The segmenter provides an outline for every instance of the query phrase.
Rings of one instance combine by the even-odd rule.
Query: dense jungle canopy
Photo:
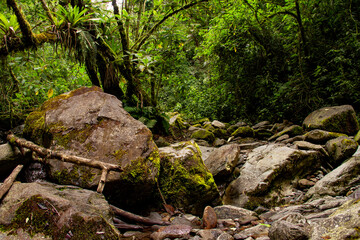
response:
[[[36,107],[49,98],[79,87],[95,85],[118,97],[132,114],[150,119],[164,111],[177,111],[192,119],[207,117],[228,122],[242,120],[253,122],[263,120],[278,121],[284,119],[300,121],[311,111],[323,106],[350,104],[360,113],[359,91],[360,49],[359,27],[360,19],[360,2],[356,0],[127,0],[120,1],[61,0],[8,0],[0,2],[0,77],[0,99],[1,117],[14,125]]]

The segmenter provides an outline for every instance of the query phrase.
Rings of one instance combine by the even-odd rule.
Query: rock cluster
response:
[[[27,237],[51,237],[55,239],[81,239],[79,231],[86,232],[89,239],[195,239],[219,240],[244,239],[248,240],[315,239],[360,239],[360,204],[360,161],[357,152],[359,137],[359,127],[354,109],[349,105],[323,108],[311,113],[300,126],[287,121],[275,124],[265,121],[251,126],[243,122],[230,124],[204,119],[191,124],[183,119],[179,113],[171,116],[170,131],[173,137],[186,140],[175,143],[166,142],[165,138],[153,140],[152,134],[142,123],[135,120],[123,110],[121,102],[96,88],[79,90],[63,95],[44,104],[40,109],[29,116],[24,131],[26,137],[45,147],[120,165],[125,171],[121,173],[113,173],[108,179],[103,196],[92,191],[102,173],[90,168],[79,168],[75,165],[60,163],[53,159],[47,159],[43,169],[46,173],[42,180],[57,182],[15,183],[0,203],[0,225],[3,230]],[[108,202],[129,209],[139,206],[149,214],[149,219],[169,223],[164,226],[139,227],[129,231],[115,229],[114,216]],[[0,165],[24,163],[30,173],[35,171],[30,158],[19,158],[15,150],[3,144],[0,148]],[[89,227],[85,229],[78,226],[78,221]],[[9,237],[7,233],[0,233],[1,239]],[[1,169],[7,175],[7,169]]]

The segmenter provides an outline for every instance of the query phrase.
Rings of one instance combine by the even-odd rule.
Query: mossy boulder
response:
[[[117,229],[113,226],[112,221],[113,215],[108,204],[103,195],[87,190],[72,186],[62,186],[44,182],[42,183],[20,183],[16,182],[9,191],[2,201],[0,209],[0,228],[6,231],[16,230],[21,228],[32,236],[38,233],[53,237],[51,239],[67,239],[67,235],[71,232],[71,239],[119,239],[120,235]]]
[[[317,129],[309,131],[305,134],[304,135],[305,138],[303,139],[305,140],[312,143],[320,144],[324,144],[329,140],[339,137],[343,136],[347,136],[346,134],[333,132],[329,132],[324,130]]]
[[[170,132],[173,136],[177,138],[178,137],[182,137],[184,134],[184,132],[182,132],[190,127],[189,123],[188,125],[181,116],[181,115],[177,113],[178,114],[176,114],[170,118],[169,122],[170,128]]]
[[[348,105],[341,105],[343,106],[325,107],[317,110],[308,115],[303,122],[303,127],[309,130],[316,129],[320,129],[332,132],[344,133],[348,135],[355,135],[359,130],[359,124],[356,117],[356,114],[352,106]]]
[[[211,132],[207,130],[204,129],[200,129],[192,133],[191,138],[196,139],[205,140],[211,143],[212,142],[215,140],[215,135]]]
[[[277,133],[268,139],[270,141],[271,141],[278,138],[283,135],[287,134],[291,137],[299,135],[302,135],[303,133],[304,132],[302,127],[298,125],[292,125],[290,126],[285,128],[281,131]]]
[[[217,128],[212,131],[215,136],[216,137],[221,138],[223,139],[227,137],[227,131],[225,129]]]
[[[205,206],[210,205],[218,204],[220,200],[218,190],[213,177],[206,167],[202,159],[201,152],[197,144],[193,141],[188,141],[171,145],[170,147],[160,148],[161,168],[159,179],[159,187],[167,203],[177,208],[181,208],[188,212],[198,215],[201,215]]]
[[[356,151],[358,147],[358,143],[355,140],[345,136],[342,136],[337,138],[329,140],[326,144],[325,147],[330,156],[331,156],[330,163],[332,167],[336,167],[338,166],[344,161],[352,156]]]
[[[24,136],[42,146],[69,154],[119,165],[123,169],[122,173],[111,171],[108,176],[104,192],[110,201],[122,207],[132,209],[140,205],[144,207],[152,200],[160,165],[160,160],[158,154],[158,149],[153,140],[151,131],[142,123],[134,119],[123,109],[122,104],[116,97],[105,93],[99,88],[95,87],[89,88],[84,87],[48,100],[36,111],[31,113],[26,120],[25,125]],[[95,189],[99,182],[101,175],[101,170],[62,162],[54,159],[50,159],[47,163],[48,174],[51,180],[61,184],[71,184],[86,188]]]
[[[250,126],[240,126],[242,127],[238,127],[231,135],[235,137],[253,137],[255,136],[254,131]]]

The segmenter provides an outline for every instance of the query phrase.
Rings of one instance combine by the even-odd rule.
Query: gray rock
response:
[[[260,224],[253,227],[248,228],[244,230],[239,233],[235,234],[234,237],[236,239],[247,239],[251,237],[257,239],[261,237],[267,237],[268,235],[269,230],[269,226],[265,225],[260,225]]]
[[[292,192],[292,182],[302,178],[310,173],[320,166],[320,162],[321,154],[316,151],[310,151],[298,150],[281,145],[275,144],[269,144],[257,148],[250,152],[247,160],[240,170],[240,176],[231,183],[226,190],[224,199],[224,203],[227,204],[253,209],[260,205],[268,207],[276,203],[281,204],[281,199]]]
[[[350,200],[344,204],[339,208],[332,214],[327,218],[312,222],[311,227],[312,225],[311,238],[313,240],[323,240],[325,235],[329,239],[359,239],[360,235],[358,228],[360,225],[360,218],[359,214],[360,208],[360,202],[357,200]]]
[[[224,145],[228,142],[224,139],[222,139],[216,138],[213,144],[215,147],[219,147]]]
[[[358,147],[358,143],[354,140],[350,138],[345,136],[342,136],[337,138],[329,140],[326,144],[325,147],[327,151],[330,155],[331,156],[331,160],[330,162],[331,166],[336,167],[340,165],[343,161],[351,157],[356,151]]]
[[[329,195],[332,196],[345,195],[351,188],[356,186],[360,184],[360,156],[356,157],[352,157],[343,163],[338,167],[326,175],[316,183],[313,187],[309,189],[305,196],[306,199],[313,198],[318,198],[321,196]]]
[[[261,129],[265,129],[270,130],[272,127],[271,123],[268,121],[264,121],[260,122],[256,124],[253,126],[251,127],[255,130]]]
[[[271,240],[307,240],[308,238],[308,234],[304,228],[292,223],[286,221],[281,220],[279,221],[273,222],[269,231],[269,236]]]
[[[203,240],[216,240],[223,232],[219,229],[203,229],[197,232],[199,233],[197,233],[201,238]]]
[[[217,178],[226,177],[231,175],[239,160],[240,154],[240,146],[237,144],[229,144],[216,149],[210,153],[208,157],[204,162],[207,167],[214,177],[215,178]]]
[[[216,128],[220,128],[224,129],[225,128],[225,124],[217,120],[213,120],[215,121],[211,122],[211,125]]]
[[[253,221],[258,219],[258,218],[257,214],[253,211],[246,209],[234,206],[228,205],[222,205],[220,206],[216,206],[214,209],[218,219],[235,219],[239,222],[248,222]]]
[[[218,236],[216,240],[232,240],[235,238],[233,236],[229,234],[224,232],[225,233],[223,233],[219,236]]]
[[[306,141],[296,141],[292,143],[300,149],[307,150],[314,150],[318,151],[323,154],[325,155],[323,156],[329,156],[328,152],[320,145],[311,143]]]
[[[359,124],[356,117],[356,114],[352,106],[348,105],[341,105],[343,106],[325,107],[317,110],[308,115],[303,122],[303,127],[309,130],[314,129],[320,129],[332,132],[344,133],[350,135],[355,135],[359,129]]]
[[[18,223],[23,229],[32,233],[36,232],[35,227],[41,232],[56,236],[60,239],[64,239],[70,229],[75,239],[92,239],[96,238],[98,232],[103,232],[106,239],[116,239],[120,237],[119,233],[112,224],[112,215],[109,205],[102,194],[72,186],[57,185],[49,183],[21,183],[15,182],[12,187],[2,201],[0,209],[0,226],[3,225],[7,226],[14,222]]]

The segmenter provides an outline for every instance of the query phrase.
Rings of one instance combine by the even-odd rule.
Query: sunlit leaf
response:
[[[54,92],[52,88],[50,89],[49,89],[47,93],[47,97],[50,98],[53,96]]]

